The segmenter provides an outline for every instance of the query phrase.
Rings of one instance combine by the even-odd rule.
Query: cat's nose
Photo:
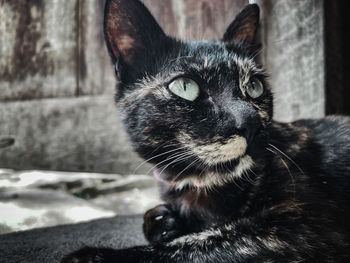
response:
[[[253,139],[260,126],[260,123],[258,117],[251,117],[249,116],[243,120],[236,123],[236,127],[238,135],[240,135],[246,138],[248,143],[250,143]]]
[[[260,119],[258,114],[256,110],[252,105],[245,101],[237,100],[232,105],[230,108],[226,108],[222,115],[221,120],[221,124],[218,128],[217,134],[222,137],[227,138],[233,135],[239,135],[245,137],[249,143],[254,137],[257,131],[260,127]]]

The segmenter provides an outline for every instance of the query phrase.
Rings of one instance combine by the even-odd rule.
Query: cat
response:
[[[167,36],[144,5],[139,0],[110,0],[106,3],[104,26],[105,38],[118,80],[116,99],[126,130],[136,151],[144,158],[155,166],[154,176],[159,182],[161,195],[165,203],[150,210],[144,215],[143,231],[150,245],[121,249],[85,247],[65,257],[62,262],[272,262],[350,262],[350,121],[348,117],[334,116],[313,120],[301,120],[290,123],[279,123],[272,120],[272,94],[265,71],[255,60],[259,47],[254,41],[259,21],[259,7],[255,4],[247,5],[234,19],[220,41],[183,41]]]

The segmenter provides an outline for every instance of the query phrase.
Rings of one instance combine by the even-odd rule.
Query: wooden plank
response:
[[[207,39],[220,39],[228,26],[242,7],[248,4],[248,0],[218,0],[214,1],[206,0],[160,0],[156,1],[152,0],[144,0],[145,5],[149,8],[166,33],[181,38],[194,40]]]
[[[76,14],[77,0],[66,1],[46,0],[24,0],[12,1],[0,0],[0,7],[0,100],[24,100],[36,98],[53,97],[74,96],[76,84],[76,54],[77,48],[76,37]]]
[[[0,167],[18,169],[34,169],[76,171],[89,171],[110,172],[122,174],[129,174],[134,172],[136,168],[142,161],[132,150],[121,124],[112,96],[84,96],[86,97],[37,100],[21,102],[8,102],[0,104],[0,135],[4,137],[9,136],[13,137],[16,141],[14,145],[6,148],[0,148]],[[136,173],[144,173],[148,171],[149,166],[143,166]]]
[[[290,121],[301,118],[312,118],[323,117],[325,114],[325,76],[324,65],[325,61],[324,46],[323,13],[324,15],[323,0],[301,0],[297,1],[289,0],[284,1],[272,0],[257,0],[263,10],[262,28],[263,30],[263,50],[262,55],[263,63],[266,65],[271,76],[270,80],[275,96],[275,101],[274,116],[276,120],[283,121]]]
[[[79,21],[78,32],[79,36],[78,43],[79,48],[78,59],[78,84],[77,95],[109,94],[113,94],[115,90],[115,80],[113,68],[110,60],[104,40],[103,31],[103,17],[105,0],[95,0],[85,1],[79,0]]]

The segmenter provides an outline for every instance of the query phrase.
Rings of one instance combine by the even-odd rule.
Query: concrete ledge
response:
[[[85,222],[95,219],[110,217],[118,215],[128,215],[143,214],[147,210],[161,203],[158,195],[158,191],[155,180],[151,176],[141,175],[135,175],[123,176],[116,174],[78,173],[46,171],[16,171],[0,169],[0,211],[2,211],[0,218],[0,234],[59,225]]]
[[[96,220],[91,222],[32,230],[10,234],[0,235],[0,262],[12,263],[27,262],[38,263],[47,262],[53,263],[58,261],[66,254],[84,246],[102,246],[116,248],[121,248],[138,245],[142,245],[146,243],[142,231],[142,216],[120,216],[112,218]]]

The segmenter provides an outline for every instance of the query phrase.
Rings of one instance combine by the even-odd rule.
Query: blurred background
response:
[[[115,84],[113,69],[104,44],[102,28],[104,0],[0,0],[0,147],[0,234],[19,230],[77,222],[110,216],[141,213],[159,203],[156,186],[151,176],[151,166],[142,164],[142,160],[133,152],[121,124],[113,99]],[[263,46],[260,59],[271,75],[270,82],[275,94],[274,116],[277,121],[290,121],[302,118],[318,118],[330,114],[350,114],[349,91],[346,87],[350,70],[348,9],[345,1],[339,0],[182,0],[143,0],[145,4],[151,11],[166,32],[176,37],[190,39],[220,39],[226,28],[240,9],[248,3],[258,3],[262,9],[261,25],[259,36]]]

